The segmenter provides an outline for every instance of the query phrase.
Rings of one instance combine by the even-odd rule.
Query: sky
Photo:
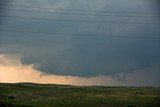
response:
[[[118,86],[160,86],[160,77],[159,79],[160,71],[160,1],[158,0],[101,0],[1,0],[0,3],[0,82],[24,82],[47,83],[65,84],[74,85],[95,85]]]

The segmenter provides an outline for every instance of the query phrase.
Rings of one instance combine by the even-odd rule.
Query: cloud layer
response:
[[[159,80],[160,48],[160,24],[158,24],[160,21],[160,10],[160,4],[159,0],[81,0],[0,0],[0,4],[9,4],[7,5],[0,5],[5,9],[0,9],[0,51],[1,56],[0,65],[0,81],[5,82],[27,82],[50,83],[81,85],[127,85],[142,86],[146,85],[153,86],[159,86]],[[117,22],[128,22],[128,24],[124,23],[96,23],[65,21],[30,19],[34,17],[36,18],[61,19],[71,20],[94,21]],[[155,23],[153,24],[130,24],[132,23]],[[69,34],[78,34],[76,35],[62,35],[66,33]],[[70,11],[72,10],[87,10],[85,11]],[[100,10],[107,12],[92,12]],[[55,14],[57,13],[71,13],[69,14]],[[14,18],[17,17],[29,17],[27,18]],[[90,14],[88,15],[76,15],[78,14]],[[14,30],[21,31],[19,32],[12,32]],[[32,11],[43,11],[41,12],[30,12]],[[42,7],[40,8],[30,8],[32,7]],[[15,11],[17,10],[27,10],[25,11]],[[32,6],[29,8],[23,6],[25,6]],[[1,17],[2,16],[11,16],[9,17]],[[40,33],[32,33],[34,32],[42,32]],[[119,38],[113,37],[117,35]],[[15,53],[18,57],[14,57]],[[21,5],[19,7],[14,5]],[[106,16],[99,16],[101,15],[108,15]],[[11,29],[12,31],[6,31]],[[24,57],[19,57],[19,55]],[[25,31],[27,32],[20,32]]]
[[[128,85],[133,86],[160,86],[160,80],[158,76],[160,74],[159,72],[160,68],[160,64],[158,65],[154,65],[149,68],[144,69],[132,72],[127,74],[123,73],[114,75],[106,76],[98,76],[86,78],[82,77],[70,76],[59,75],[47,74],[41,71],[36,70],[36,66],[35,68],[34,65],[24,65],[21,63],[21,59],[20,57],[16,57],[14,56],[1,54],[0,57],[0,82],[7,83],[27,82],[41,83],[64,84],[72,85],[83,86],[97,85],[114,86],[124,86]]]
[[[44,33],[37,34],[33,33],[3,32],[0,31],[0,52],[4,53],[13,54],[19,54],[23,55],[22,63],[25,65],[36,63],[41,64],[37,69],[44,72],[52,74],[63,75],[81,76],[86,77],[101,75],[112,75],[112,74],[125,72],[126,73],[140,69],[149,67],[153,63],[160,63],[160,39],[138,39],[116,38],[112,38],[113,34],[118,34],[120,36],[152,37],[160,35],[160,25],[126,24],[119,24],[88,23],[66,22],[65,21],[47,20],[18,19],[11,17],[0,17],[0,23],[3,22],[3,25],[1,25],[0,30],[12,30],[27,31],[42,32],[65,33],[70,33],[83,34],[79,36],[75,35],[69,35],[70,37],[62,35],[50,34],[42,34]],[[67,9],[90,10],[94,11],[96,10],[123,11],[156,13],[160,11],[155,7],[158,7],[159,2],[155,2],[158,0],[151,1],[141,0],[121,0],[121,2],[118,0],[80,0],[82,1],[72,0],[67,1],[65,0],[23,0],[6,0],[1,0],[5,3],[16,5],[30,6],[37,7],[43,7],[52,8],[54,9],[31,8],[31,9],[23,7],[7,6],[3,6],[3,8],[11,9],[12,10],[0,10],[0,14],[12,16],[34,17],[47,18],[69,19],[80,20],[112,21],[142,22],[159,22],[159,15],[151,14],[123,13],[98,13],[86,11],[77,12],[83,14],[96,14],[94,15],[88,15],[84,16],[80,15],[62,14],[35,12],[15,11],[12,9],[32,10],[50,11],[57,12],[55,8],[60,9]],[[89,37],[99,37],[93,34],[101,34],[105,36],[111,36],[111,38],[91,39]],[[99,14],[130,16],[135,16],[133,17],[120,17],[106,16],[104,17],[96,15]],[[60,13],[77,13],[71,11],[61,10]],[[135,17],[137,16],[148,16],[146,17]]]

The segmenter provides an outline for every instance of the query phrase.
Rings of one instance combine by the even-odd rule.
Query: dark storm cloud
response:
[[[114,36],[116,33],[120,36],[126,36],[149,37],[159,37],[160,33],[160,25],[150,24],[152,25],[134,24],[114,24],[92,23],[61,22],[53,20],[49,21],[41,20],[19,19],[11,18],[5,18],[3,29],[12,29],[25,31],[44,32],[67,33],[71,33],[84,34],[77,37],[73,36],[69,37],[63,35],[47,34],[12,33],[6,32],[1,32],[0,36],[1,50],[2,51],[7,53],[22,54],[23,58],[22,60],[24,64],[32,64],[34,63],[39,64],[39,70],[55,74],[70,75],[82,76],[105,75],[110,75],[118,73],[124,72],[128,73],[136,70],[146,68],[150,65],[154,63],[160,63],[160,39],[145,39],[113,38],[103,38],[91,39],[90,37],[95,37],[94,34],[102,34],[105,36]],[[96,10],[123,11],[140,12],[148,12],[150,13],[159,12],[158,8],[159,2],[152,1],[148,2],[145,0],[138,1],[140,0],[131,1],[133,0],[124,0],[120,2],[117,0],[90,0],[86,1],[86,0],[77,1],[73,0],[69,1],[63,0],[51,0],[47,1],[41,0],[40,1],[34,0],[15,0],[12,4],[27,5],[38,6],[43,7],[68,8],[73,9]],[[39,13],[29,13],[10,11],[5,11],[14,16],[19,16],[51,18],[75,19],[84,20],[111,21],[145,22],[159,22],[159,17],[158,15],[151,17],[131,17],[127,18],[112,17],[86,16],[64,15],[51,14]],[[120,14],[117,15],[144,15],[142,14]],[[89,13],[87,10],[85,14]],[[58,11],[53,9],[52,11]],[[60,12],[66,12],[65,10]]]
[[[0,3],[0,7],[2,8],[7,6],[5,5],[1,5],[4,4],[9,4],[13,2],[13,0],[1,0]],[[3,10],[0,10],[0,12],[3,12]]]
[[[154,4],[153,6],[155,6],[155,10],[156,8],[158,13],[160,10],[160,1],[159,0],[155,0],[154,2],[153,0]]]
[[[0,0],[0,7],[1,8],[5,8],[7,6],[5,5],[1,5],[2,4],[8,4],[12,3],[13,0]],[[2,9],[0,9],[0,16],[1,15],[5,15],[6,14],[4,10]],[[1,16],[0,19],[0,25],[4,24],[1,22],[3,22],[3,18]]]

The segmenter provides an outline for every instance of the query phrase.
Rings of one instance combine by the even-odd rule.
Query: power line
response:
[[[0,4],[0,5],[11,6],[21,7],[25,7],[29,8],[27,7],[31,8],[35,8],[48,9],[62,10],[75,11],[81,11],[86,12],[84,11],[91,12],[101,12],[106,13],[104,12],[117,13],[129,13],[142,14],[160,14],[159,12],[142,12],[128,11],[117,11],[103,10],[93,10],[79,9],[68,9],[64,8],[62,9],[61,7],[61,9],[50,7],[52,8],[48,7],[44,7],[36,6],[32,6],[26,5],[28,6],[24,5],[23,6],[21,5],[17,5],[13,4],[15,5],[11,4],[13,5],[7,4]]]
[[[41,20],[46,20],[50,21],[48,20],[52,21],[50,20],[54,21],[52,20],[57,21],[63,21],[74,22],[78,22],[93,23],[99,23],[106,24],[107,23],[118,24],[116,23],[121,24],[149,24],[160,25],[160,23],[155,23],[157,22],[153,23],[139,22],[128,22],[116,21],[110,22],[112,21],[103,21],[89,20],[80,20],[68,19],[64,19],[50,18],[46,18],[34,17],[20,16],[12,16],[4,15],[6,16],[1,15],[0,17],[6,17],[17,18],[26,19]]]
[[[34,12],[45,13],[49,14],[50,13],[59,14],[63,14],[76,15],[84,15],[97,16],[106,16],[119,17],[155,17],[158,15],[154,16],[156,15],[152,16],[141,16],[143,15],[139,16],[135,15],[136,16],[132,15],[118,15],[104,14],[96,14],[86,13],[88,14],[84,13],[77,13],[69,12],[71,13],[67,12],[59,12],[51,11],[47,11],[33,10],[19,9],[21,10],[17,9],[13,9],[5,8],[0,8],[0,10],[6,10],[17,11],[30,12]]]
[[[108,36],[104,34],[83,34],[69,33],[61,33],[47,32],[42,32],[28,31],[14,30],[0,30],[2,32],[7,32],[20,33],[24,33],[39,34],[45,34],[52,35],[50,34],[57,35],[64,35],[66,37],[73,38],[71,37],[77,38],[78,37],[92,39],[96,39],[111,38],[123,38],[138,39],[160,39],[160,37],[152,37],[154,36],[151,37],[147,36],[149,37],[145,37],[133,36],[134,35],[128,36],[121,36],[117,34]],[[83,36],[84,35],[86,36]]]

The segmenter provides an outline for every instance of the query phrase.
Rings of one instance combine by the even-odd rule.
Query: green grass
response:
[[[2,84],[1,82],[0,87],[0,107],[52,107],[160,107],[160,88],[150,87],[113,87],[101,86],[81,87],[64,85],[44,84],[46,85],[38,84],[27,83],[11,84]]]

